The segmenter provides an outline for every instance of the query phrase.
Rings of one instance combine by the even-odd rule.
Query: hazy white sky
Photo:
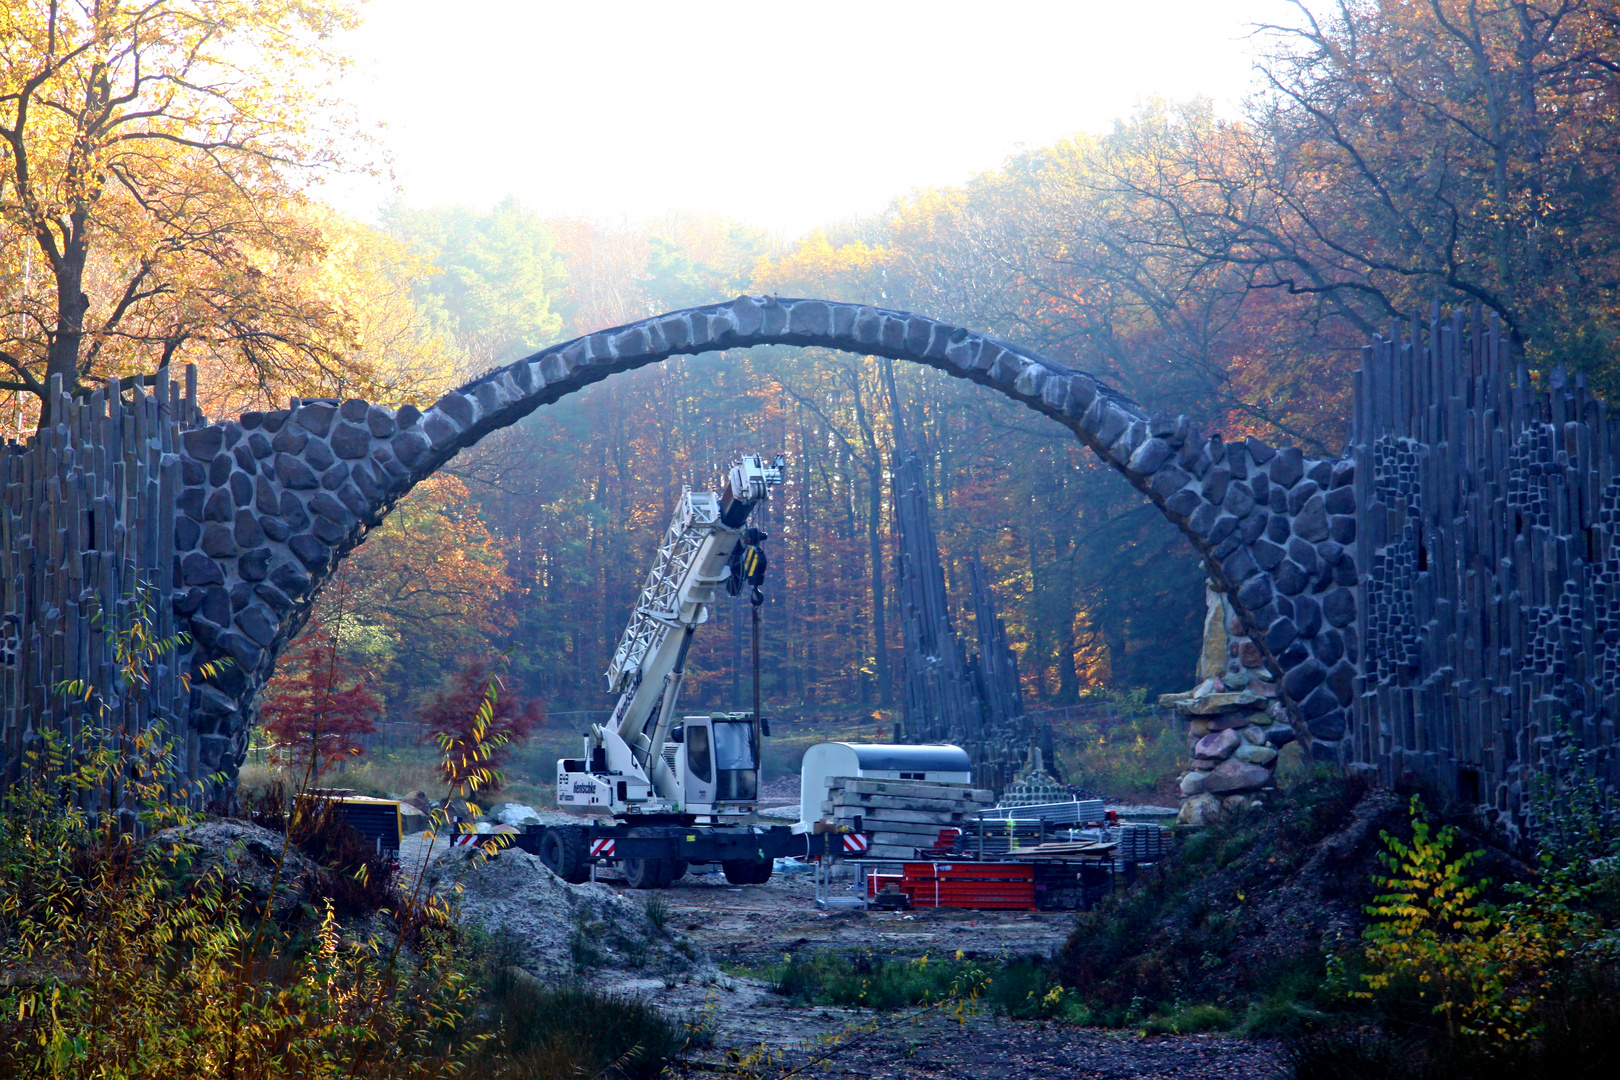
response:
[[[904,0],[733,3],[719,0],[528,0],[370,0],[364,27],[350,38],[360,69],[343,91],[380,130],[394,169],[393,183],[332,185],[326,195],[357,216],[369,217],[395,191],[413,206],[451,202],[483,208],[510,194],[541,215],[643,220],[669,210],[716,212],[793,236],[821,222],[874,213],[912,188],[961,182],[1018,152],[1076,131],[1102,131],[1146,98],[1205,95],[1230,108],[1251,84],[1251,22],[1279,15],[1281,0],[1002,0],[998,3]]]

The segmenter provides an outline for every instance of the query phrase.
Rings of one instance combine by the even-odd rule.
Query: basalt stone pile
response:
[[[1225,594],[1211,587],[1207,591],[1207,610],[1203,645],[1197,669],[1198,685],[1192,692],[1161,696],[1160,704],[1173,709],[1186,724],[1191,768],[1179,779],[1182,803],[1177,822],[1192,825],[1206,824],[1222,813],[1262,807],[1267,794],[1275,788],[1274,772],[1279,750],[1297,737],[1265,661]]]

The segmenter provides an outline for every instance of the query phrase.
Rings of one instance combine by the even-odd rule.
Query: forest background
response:
[[[1261,88],[1237,118],[1201,102],[1150,102],[1109,131],[1027,151],[963,186],[907,192],[875,219],[835,222],[791,242],[739,221],[679,214],[634,224],[562,219],[510,200],[492,208],[389,206],[371,223],[346,219],[320,202],[319,175],[361,163],[357,128],[321,81],[344,64],[329,33],[357,19],[348,4],[157,0],[144,6],[23,3],[7,6],[0,108],[0,425],[22,438],[40,421],[39,393],[52,373],[77,392],[169,362],[199,364],[208,414],[220,417],[303,394],[424,403],[473,374],[579,333],[748,292],[873,302],[992,332],[1102,377],[1153,413],[1185,413],[1201,427],[1337,455],[1343,448],[1352,373],[1367,335],[1434,300],[1492,307],[1538,372],[1569,364],[1611,397],[1620,385],[1617,341],[1620,16],[1612,0],[1303,4],[1289,25],[1262,29]],[[972,635],[965,567],[981,560],[998,597],[1031,708],[1069,704],[1101,688],[1178,691],[1189,681],[1202,616],[1201,573],[1190,548],[1155,509],[1057,427],[980,388],[928,370],[812,350],[763,349],[665,363],[612,378],[493,435],[416,489],[348,561],[317,611],[346,664],[403,720],[468,658],[509,652],[516,695],[541,698],[554,716],[608,708],[600,677],[683,485],[711,486],[737,451],[785,452],[789,481],[761,514],[772,562],[765,617],[764,696],[775,713],[892,719],[900,664],[890,466],[899,441],[924,457],[959,631]],[[693,651],[684,702],[692,708],[745,706],[749,693],[743,607],[723,599]]]

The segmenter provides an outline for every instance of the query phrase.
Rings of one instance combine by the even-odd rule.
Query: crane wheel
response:
[[[628,886],[637,889],[656,889],[667,888],[674,879],[676,863],[672,860],[651,858],[626,858],[622,863]]]
[[[562,880],[571,884],[581,884],[589,878],[589,867],[586,861],[585,841],[582,835],[570,828],[549,828],[540,839],[538,855],[542,863]]]
[[[773,860],[742,859],[726,860],[722,863],[722,869],[727,881],[734,885],[763,884],[770,879],[773,869]]]

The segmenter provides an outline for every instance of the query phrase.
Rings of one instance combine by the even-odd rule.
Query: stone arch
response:
[[[614,374],[677,356],[762,345],[816,346],[924,364],[988,387],[1062,424],[1163,511],[1199,552],[1213,587],[1224,593],[1279,683],[1279,693],[1319,758],[1334,759],[1349,720],[1356,660],[1353,466],[1350,461],[1307,460],[1297,448],[1274,449],[1255,439],[1231,443],[1196,433],[1186,417],[1155,418],[1096,378],[1008,342],[911,313],[828,300],[742,297],[732,301],[664,314],[550,347],[481,377],[447,394],[425,411],[386,408],[359,400],[295,400],[288,409],[254,413],[184,432],[175,531],[175,612],[194,635],[191,664],[227,655],[235,661],[224,676],[194,688],[191,710],[203,766],[233,772],[245,753],[256,697],[281,650],[303,624],[322,582],[404,494],[461,450],[545,405]]]

